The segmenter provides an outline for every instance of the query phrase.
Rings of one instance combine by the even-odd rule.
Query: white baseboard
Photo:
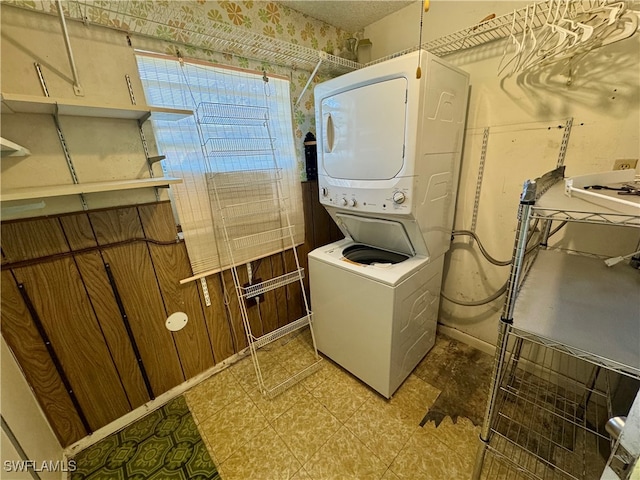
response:
[[[437,326],[437,331],[449,337],[466,344],[489,355],[495,356],[496,346],[479,339],[452,327],[446,326],[439,323]]]
[[[227,368],[238,361],[246,357],[250,351],[246,347],[244,350],[226,359],[207,370],[186,381],[130,412],[95,431],[91,434],[77,441],[63,450],[63,460],[66,462],[79,452],[95,444],[110,435],[138,420],[147,414],[163,406],[170,401],[217,373]],[[68,479],[67,475],[63,475],[63,480]]]

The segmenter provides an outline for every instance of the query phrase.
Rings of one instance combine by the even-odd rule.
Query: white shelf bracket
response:
[[[83,88],[80,83],[79,77],[76,66],[72,50],[69,36],[67,28],[62,5],[60,0],[56,1],[59,16],[68,57],[74,81],[73,89],[76,96],[84,96]]]
[[[566,152],[572,127],[573,121],[573,117],[570,117],[566,122],[564,129],[563,136],[561,143],[558,159],[556,167],[564,166],[564,161],[566,156]]]
[[[313,79],[317,73],[324,59],[324,55],[321,55],[321,57],[313,71],[310,76],[295,104],[296,108],[298,106],[301,100],[312,81]]]
[[[165,155],[161,155],[157,156],[149,157],[148,160],[149,165],[151,165],[158,162],[163,160],[167,158],[166,157]]]
[[[476,185],[476,189],[474,201],[474,205],[471,228],[471,231],[475,233],[476,229],[477,221],[483,177],[486,160],[487,149],[490,130],[490,127],[486,127],[484,130],[480,161],[478,169],[478,176]],[[469,244],[473,244],[473,238],[472,237]]]
[[[201,277],[203,278],[200,278],[201,286],[206,306],[211,306],[211,301],[209,292],[207,282],[205,277]]]

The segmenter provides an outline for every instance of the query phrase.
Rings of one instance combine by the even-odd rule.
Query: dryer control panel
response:
[[[324,205],[338,208],[347,211],[382,214],[400,214],[407,215],[412,213],[413,198],[412,179],[403,179],[393,187],[384,189],[373,189],[369,188],[357,189],[328,185],[321,177],[319,181],[319,200]]]

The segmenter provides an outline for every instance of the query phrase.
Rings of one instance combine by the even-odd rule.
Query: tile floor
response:
[[[196,423],[223,480],[276,480],[384,479],[461,480],[470,478],[480,427],[475,427],[468,418],[459,416],[455,424],[446,416],[438,427],[431,421],[420,428],[420,422],[441,392],[415,375],[411,374],[391,400],[385,399],[329,360],[325,360],[320,370],[275,398],[268,400],[259,392],[251,358],[245,358],[190,390],[185,396]],[[291,372],[312,361],[309,333],[305,332],[259,350],[260,363],[267,385],[275,385]]]

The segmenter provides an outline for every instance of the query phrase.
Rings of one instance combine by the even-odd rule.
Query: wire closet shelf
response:
[[[97,25],[123,31],[133,35],[163,40],[209,51],[235,55],[311,72],[322,59],[321,72],[333,75],[339,75],[360,68],[361,64],[314,49],[257,33],[251,30],[233,25],[219,22],[208,18],[203,10],[201,15],[186,16],[179,1],[168,2],[161,7],[153,7],[154,2],[141,2],[137,0],[62,0],[65,16],[70,19],[80,21],[88,25]],[[57,15],[55,0],[43,0],[27,6],[16,1],[15,6]]]
[[[307,71],[317,71],[335,76],[361,68],[365,65],[307,47],[263,35],[244,28],[207,19],[203,14],[201,19],[195,15],[187,22],[182,20],[184,14],[180,8],[180,2],[169,2],[168,6],[151,10],[144,9],[143,5],[152,5],[135,0],[107,0],[98,2],[93,0],[67,0],[62,2],[66,16],[70,19],[81,21],[86,24],[118,29],[134,35],[163,40],[211,51],[241,56]],[[441,57],[510,37],[521,37],[526,33],[539,29],[546,24],[561,0],[549,0],[544,2],[539,2],[481,22],[454,32],[375,60],[366,65],[376,64],[422,48]],[[12,5],[51,14],[56,15],[55,0],[44,0],[27,5],[17,2]],[[567,16],[577,15],[575,6],[579,5],[582,10],[596,8],[600,5],[610,3],[610,0],[579,0],[570,2],[573,7]],[[615,3],[627,5],[628,1],[623,0]]]
[[[542,28],[553,16],[563,0],[550,0],[535,3],[500,16],[494,16],[477,24],[437,38],[378,59],[366,65],[369,65],[382,62],[401,55],[415,51],[421,48],[441,57],[511,37],[521,38],[526,33]],[[596,8],[603,4],[612,3],[607,0],[574,0],[566,3],[572,9],[566,11],[566,15],[569,19],[577,16],[583,11]],[[615,3],[627,5],[627,0]]]

